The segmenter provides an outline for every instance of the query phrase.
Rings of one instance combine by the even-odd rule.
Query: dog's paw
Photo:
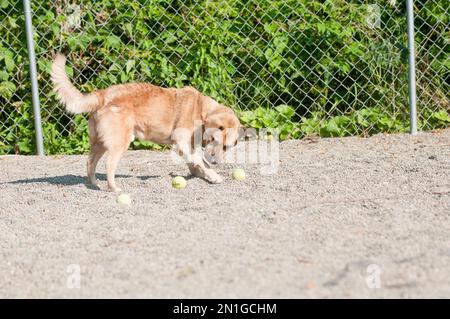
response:
[[[219,174],[214,171],[211,171],[207,173],[207,178],[210,182],[215,184],[223,182],[223,177],[219,175]]]
[[[108,187],[107,191],[112,192],[119,193],[117,192],[122,192],[122,189],[117,187]]]
[[[99,184],[98,180],[94,179],[90,179],[89,178],[88,183],[92,186],[98,187],[99,185]]]

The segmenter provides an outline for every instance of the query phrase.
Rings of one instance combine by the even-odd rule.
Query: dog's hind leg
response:
[[[114,192],[119,192],[122,190],[116,186],[115,179],[115,171],[117,167],[117,165],[121,157],[126,150],[128,148],[120,148],[116,147],[118,148],[114,148],[107,151],[107,159],[106,163],[107,175],[108,190]]]
[[[95,174],[96,172],[96,168],[99,161],[104,154],[106,150],[106,149],[101,143],[97,142],[98,143],[91,144],[91,150],[88,158],[87,165],[87,173],[88,181],[93,185],[97,186],[98,184]]]
[[[90,183],[97,186],[97,182],[95,174],[98,162],[106,151],[106,149],[103,145],[103,143],[99,140],[95,118],[95,116],[91,115],[88,122],[89,131],[90,151],[87,162],[87,178]]]
[[[119,161],[121,157],[127,149],[133,139],[133,132],[132,119],[126,114],[125,110],[122,110],[120,106],[111,105],[106,109],[97,122],[97,130],[99,134],[102,145],[106,151],[106,167],[108,191],[119,192],[122,190],[115,184],[115,172]]]

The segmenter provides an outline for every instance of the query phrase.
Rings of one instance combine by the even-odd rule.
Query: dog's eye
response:
[[[219,130],[224,130],[224,128],[225,127],[221,126],[220,125]]]

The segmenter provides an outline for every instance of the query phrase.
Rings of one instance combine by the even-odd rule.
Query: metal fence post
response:
[[[32,22],[31,13],[30,0],[23,0],[23,4],[25,17],[26,34],[30,68],[30,72],[32,95],[32,101],[34,117],[34,121],[36,141],[36,150],[38,155],[44,155],[43,141],[39,98],[37,78],[35,55],[34,47]]]
[[[413,0],[407,0],[407,14],[408,36],[409,64],[409,77],[408,75],[409,83],[409,97],[410,119],[410,133],[414,135],[417,134],[417,119],[416,96],[416,82],[415,59],[415,45],[414,22],[414,15]]]

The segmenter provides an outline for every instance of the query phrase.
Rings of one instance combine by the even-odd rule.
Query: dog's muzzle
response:
[[[212,156],[207,152],[203,149],[202,152],[202,158],[205,163],[209,168],[212,165],[217,164],[219,164],[218,163],[217,159],[213,156]]]

